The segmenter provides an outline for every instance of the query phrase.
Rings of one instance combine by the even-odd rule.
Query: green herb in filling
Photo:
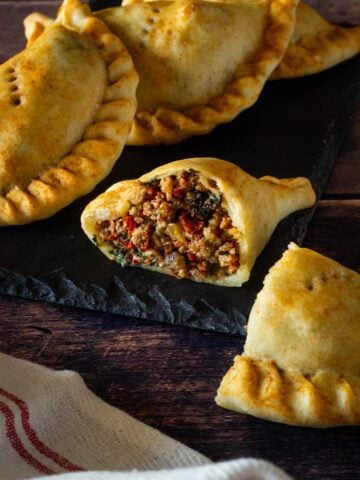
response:
[[[119,250],[111,250],[109,253],[114,256],[117,263],[121,265],[120,266],[124,267],[130,264],[130,260],[127,257],[127,252],[126,252]]]
[[[110,252],[121,266],[136,265],[153,266],[157,265],[176,277],[200,279],[211,276],[219,278],[234,274],[239,267],[240,261],[240,254],[237,242],[233,235],[237,230],[233,228],[231,219],[225,209],[220,191],[213,191],[217,186],[215,181],[211,185],[212,190],[208,189],[195,172],[184,172],[144,184],[143,199],[130,206],[128,212],[124,215],[97,223],[97,242],[106,243],[113,248]]]

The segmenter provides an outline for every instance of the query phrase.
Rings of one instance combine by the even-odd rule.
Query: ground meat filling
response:
[[[170,176],[144,184],[137,197],[135,204],[131,205],[126,215],[96,223],[96,241],[100,244],[104,242],[111,245],[111,252],[121,265],[143,265],[160,267],[166,272],[179,278],[192,278],[200,280],[212,277],[219,279],[235,273],[239,266],[239,249],[236,240],[237,230],[232,225],[231,219],[222,205],[222,197],[214,180],[202,179],[194,172],[183,172],[177,175]]]

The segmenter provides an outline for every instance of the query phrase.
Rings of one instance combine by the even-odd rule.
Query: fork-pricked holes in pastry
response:
[[[14,96],[16,95],[12,96],[11,96],[10,100],[12,105],[16,106],[20,106],[21,104],[21,100],[20,96]]]
[[[14,93],[19,91],[19,87],[16,82],[17,82],[18,78],[16,71],[14,67],[10,67],[5,71],[6,75],[5,79],[9,84],[9,89],[10,95],[9,100],[11,105],[16,106],[17,106],[21,105],[22,101],[21,96],[19,93]]]
[[[261,0],[257,2],[242,0],[237,4],[227,5],[185,0],[180,2],[157,2],[153,5],[142,3],[104,10],[96,13],[124,43],[132,56],[140,81],[137,91],[138,111],[127,143],[138,145],[178,142],[190,136],[207,133],[217,125],[231,120],[238,114],[255,102],[266,80],[284,52],[294,28],[297,0]],[[38,26],[45,26],[49,20],[38,14],[32,14],[26,21],[28,41],[33,42],[37,35]]]
[[[17,80],[17,76],[16,73],[15,68],[11,67],[6,70],[6,80],[8,83],[12,83],[16,81]]]
[[[309,292],[314,292],[318,291],[318,289],[324,287],[325,283],[333,281],[338,281],[342,279],[346,279],[347,275],[345,271],[337,272],[339,271],[334,271],[330,272],[326,272],[318,276],[316,276],[306,282],[306,287]]]
[[[137,91],[138,111],[127,143],[134,144],[175,143],[189,136],[208,132],[218,124],[230,120],[255,101],[262,88],[264,81],[277,61],[280,52],[285,48],[295,22],[296,1],[290,2],[279,0],[256,3],[244,0],[238,5],[211,4],[207,2],[194,2],[189,0],[180,2],[157,2],[153,5],[141,3],[102,11],[96,13],[124,42],[131,54],[140,77],[140,83]],[[251,20],[244,21],[247,12]],[[231,29],[232,35],[226,35]],[[242,42],[244,36],[248,41]]]
[[[271,269],[265,278],[263,289],[259,292],[250,314],[244,353],[235,358],[235,362],[222,381],[216,400],[219,405],[236,411],[248,413],[266,419],[296,425],[321,427],[360,424],[360,321],[360,276],[355,272],[347,269],[334,261],[311,250],[290,244],[289,248]],[[259,387],[265,393],[263,397],[258,394]]]
[[[17,225],[48,217],[82,195],[89,192],[109,172],[122,150],[136,108],[135,91],[137,83],[137,76],[130,57],[118,38],[114,36],[100,20],[92,17],[88,8],[77,0],[65,0],[57,20],[49,23],[42,33],[28,48],[0,67],[1,82],[2,126],[4,134],[1,139],[0,146],[5,154],[0,159],[4,168],[0,169],[0,225]],[[107,119],[96,119],[96,115],[108,100],[125,108],[116,115],[109,113]],[[46,55],[48,60],[42,64],[35,57]],[[107,98],[106,92],[109,87],[114,87],[111,98]],[[59,72],[66,72],[66,83],[62,77]],[[106,109],[111,109],[111,105],[106,105]],[[23,107],[15,109],[19,104]]]

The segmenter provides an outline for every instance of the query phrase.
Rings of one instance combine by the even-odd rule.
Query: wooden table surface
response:
[[[223,410],[216,406],[213,399],[222,377],[231,364],[234,356],[242,351],[242,338],[134,319],[0,296],[0,351],[58,369],[73,369],[82,374],[88,386],[104,400],[208,456],[214,461],[249,456],[265,458],[274,462],[298,479],[354,479],[360,477],[360,459],[358,453],[360,430],[357,426],[325,430],[297,428],[275,424]],[[355,270],[360,271],[359,239],[360,229],[360,105],[353,117],[352,126],[306,236],[305,245],[333,258]],[[54,12],[57,2],[37,1],[14,2],[0,0],[0,19],[9,18],[7,22],[1,21],[0,42],[0,61],[23,47],[21,19],[31,11],[40,9],[45,12]]]

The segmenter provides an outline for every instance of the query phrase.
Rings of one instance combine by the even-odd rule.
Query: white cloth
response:
[[[288,476],[270,463],[252,459],[244,459],[214,464],[206,457],[109,405],[90,392],[79,375],[71,371],[56,371],[0,353],[0,480],[40,479],[73,480],[223,480],[289,480]]]

